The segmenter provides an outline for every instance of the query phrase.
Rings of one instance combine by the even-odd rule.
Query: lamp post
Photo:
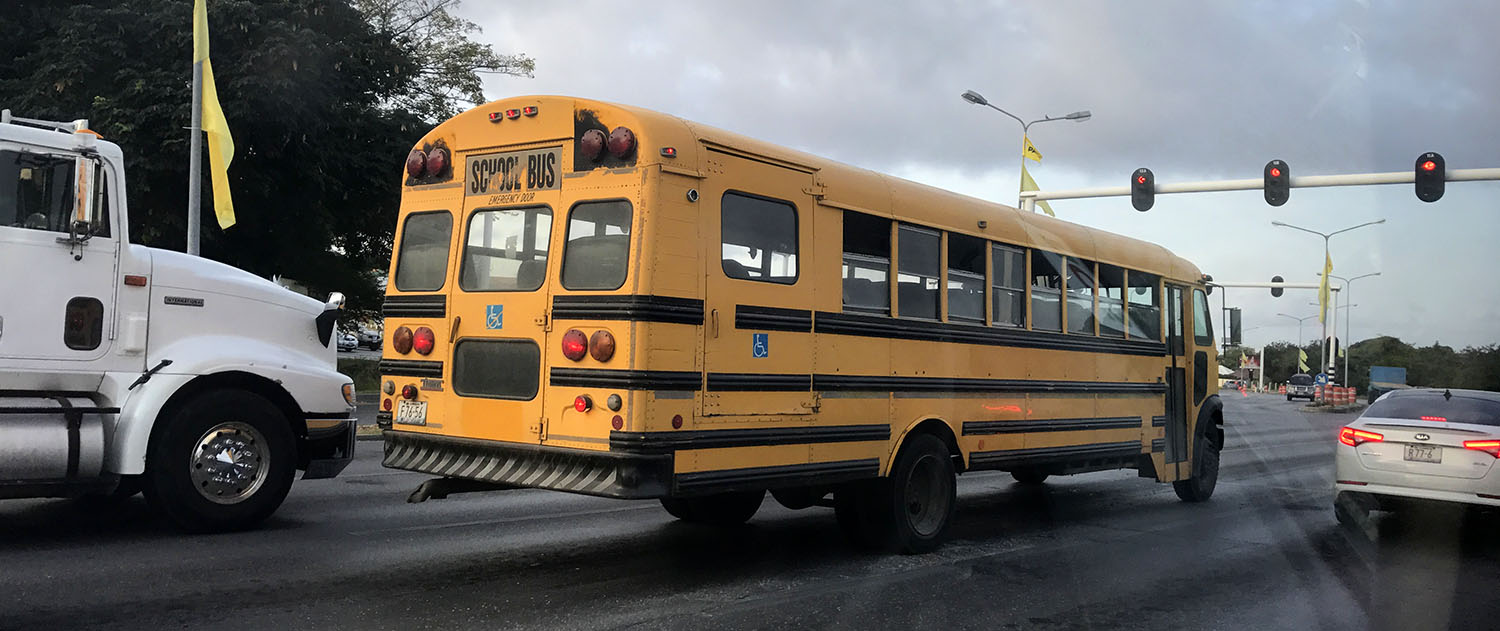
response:
[[[1325,263],[1331,259],[1329,251],[1329,241],[1332,236],[1357,229],[1362,227],[1384,223],[1386,219],[1381,219],[1363,223],[1328,233],[1321,232],[1289,224],[1279,221],[1271,221],[1272,226],[1285,227],[1317,235],[1323,238],[1325,245]],[[1326,306],[1320,305],[1320,311],[1326,318],[1319,318],[1323,325],[1323,342],[1320,346],[1320,371],[1328,368],[1328,361],[1327,342]]]
[[[1352,309],[1352,293],[1350,289],[1353,281],[1368,277],[1380,276],[1381,272],[1373,272],[1349,278],[1345,278],[1337,275],[1329,274],[1330,278],[1337,279],[1343,282],[1345,297],[1345,335],[1347,339],[1345,349],[1352,349],[1353,340],[1350,325]],[[1343,385],[1349,386],[1348,376],[1349,364],[1352,357],[1346,350],[1344,377]]]
[[[1301,317],[1300,318],[1283,313],[1276,314],[1281,317],[1286,317],[1298,321],[1298,331],[1299,335],[1297,347],[1300,350],[1303,339],[1302,328],[1302,324],[1305,320],[1313,318],[1317,316],[1317,314]]]
[[[1019,176],[1021,181],[1017,189],[1024,187],[1024,145],[1030,126],[1037,123],[1064,120],[1071,120],[1077,122],[1083,122],[1091,119],[1091,111],[1087,110],[1076,111],[1059,117],[1045,117],[1028,122],[994,105],[977,92],[968,89],[960,96],[966,101],[970,103],[989,107],[1013,119],[1023,126],[1023,154],[1021,158],[1021,168],[1022,172]],[[1018,206],[1022,203],[1018,200]]]

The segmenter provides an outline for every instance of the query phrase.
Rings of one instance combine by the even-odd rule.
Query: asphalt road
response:
[[[423,477],[380,469],[378,442],[362,442],[358,460],[339,479],[298,483],[280,512],[261,530],[233,535],[183,536],[154,520],[139,498],[109,509],[74,500],[15,500],[0,504],[0,628],[361,628],[741,628],[1228,629],[1497,628],[1500,611],[1500,525],[1489,519],[1462,521],[1454,513],[1378,517],[1366,532],[1339,528],[1331,514],[1332,433],[1350,415],[1310,414],[1274,396],[1234,398],[1226,405],[1228,444],[1217,494],[1205,505],[1180,504],[1170,489],[1121,471],[1054,479],[1041,488],[1020,487],[1002,473],[961,476],[959,512],[950,545],[926,556],[881,556],[846,545],[828,509],[789,511],[768,500],[748,526],[723,530],[676,523],[653,502],[634,503],[531,490],[465,495],[408,506],[403,499]]]

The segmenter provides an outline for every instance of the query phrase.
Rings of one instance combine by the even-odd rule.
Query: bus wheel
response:
[[[1040,485],[1049,477],[1048,473],[1043,472],[1033,469],[1023,469],[1010,472],[1016,482],[1025,485]]]
[[[1179,498],[1187,502],[1200,502],[1208,500],[1215,490],[1218,475],[1220,458],[1219,447],[1215,442],[1200,433],[1196,439],[1195,446],[1196,458],[1194,464],[1192,477],[1188,480],[1174,481],[1173,488]]]
[[[250,527],[270,516],[280,505],[290,489],[295,473],[295,442],[288,421],[276,407],[263,398],[247,391],[225,389],[203,393],[180,407],[171,417],[163,417],[148,449],[144,489],[149,502],[183,529],[196,532],[228,531]]]
[[[764,498],[765,490],[751,492],[732,492],[700,497],[680,498],[661,498],[661,504],[665,510],[674,517],[687,522],[723,526],[729,526],[742,524],[749,520],[758,510]]]
[[[880,547],[910,554],[929,552],[937,548],[945,537],[956,507],[956,473],[951,455],[943,441],[929,434],[918,434],[909,438],[893,464],[889,477],[878,480],[872,487],[869,502],[868,523],[875,541]]]

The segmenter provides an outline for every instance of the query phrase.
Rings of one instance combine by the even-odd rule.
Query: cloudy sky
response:
[[[1418,153],[1441,151],[1450,169],[1500,166],[1500,5],[1474,2],[1327,1],[1247,4],[1224,2],[782,2],[509,2],[466,0],[458,12],[484,29],[477,37],[502,52],[523,52],[537,59],[534,79],[494,77],[485,86],[490,99],[522,94],[568,94],[642,106],[984,199],[1015,205],[1021,125],[999,113],[960,100],[967,88],[1026,120],[1089,108],[1093,120],[1034,125],[1030,137],[1046,159],[1029,169],[1045,191],[1122,184],[1136,166],[1153,168],[1158,183],[1259,176],[1266,160],[1286,159],[1295,175],[1410,170]],[[1381,272],[1352,286],[1354,340],[1387,333],[1416,344],[1477,345],[1500,343],[1500,293],[1492,251],[1500,241],[1500,183],[1450,183],[1442,201],[1424,205],[1408,185],[1294,190],[1286,206],[1269,208],[1258,191],[1160,196],[1149,213],[1136,213],[1125,198],[1053,202],[1058,217],[1163,244],[1221,280],[1267,280],[1274,274],[1314,283],[1322,261],[1320,237],[1270,225],[1274,219],[1328,232],[1383,217],[1388,222],[1332,238],[1335,276]],[[1276,314],[1314,315],[1313,292],[1293,292],[1274,300],[1265,289],[1229,291],[1229,304],[1243,307],[1246,344],[1297,339],[1297,323]],[[1308,340],[1317,337],[1316,318],[1304,325]]]

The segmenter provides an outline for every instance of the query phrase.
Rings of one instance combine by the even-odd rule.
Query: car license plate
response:
[[[398,404],[397,411],[394,422],[398,424],[426,426],[426,416],[427,402],[421,401],[401,400]]]
[[[1404,458],[1406,461],[1430,463],[1441,463],[1442,452],[1441,447],[1433,445],[1421,445],[1409,444],[1405,446],[1405,453]]]

